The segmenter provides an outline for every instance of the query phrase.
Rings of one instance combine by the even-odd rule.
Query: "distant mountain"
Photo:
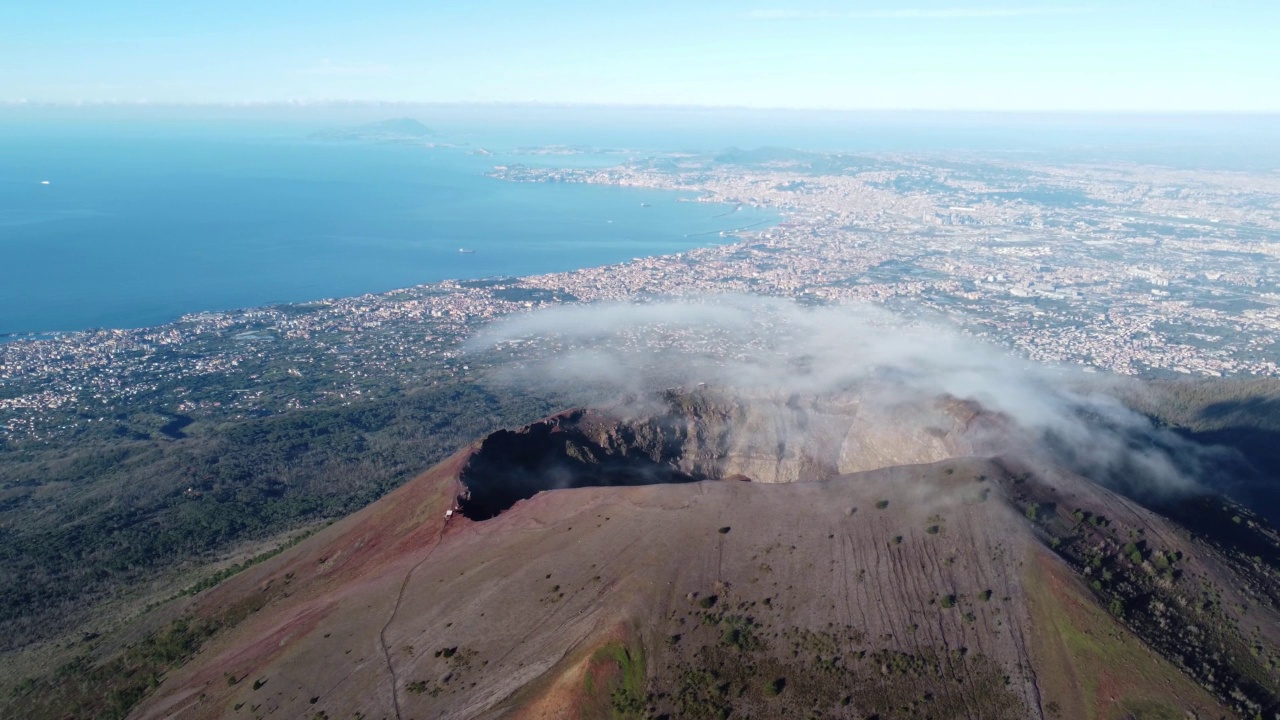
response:
[[[718,163],[737,165],[757,165],[775,163],[796,163],[810,161],[816,157],[813,153],[782,147],[764,147],[749,149],[731,147],[714,156],[713,160]]]
[[[1222,498],[1203,496],[1202,528],[1188,529],[1077,473],[1050,448],[1022,447],[1006,417],[948,397],[876,411],[859,396],[751,398],[674,391],[641,406],[565,412],[521,429],[494,433],[351,517],[196,597],[183,628],[213,628],[202,650],[148,691],[131,718],[218,718],[242,713],[281,717],[588,718],[868,717],[895,718],[1272,717],[1280,708],[1280,540],[1256,515]]]
[[[410,118],[398,118],[344,128],[321,131],[314,134],[313,138],[323,140],[352,141],[402,142],[439,140],[442,136],[438,132],[418,121]]]
[[[888,166],[892,161],[860,155],[816,153],[782,147],[762,147],[751,149],[731,147],[711,157],[712,161],[720,164],[740,166],[756,166],[779,165],[814,173],[827,174],[839,174],[853,170],[859,171]]]

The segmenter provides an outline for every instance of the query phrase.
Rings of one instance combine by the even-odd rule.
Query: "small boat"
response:
[[[458,252],[462,254],[474,254],[475,252],[474,250],[462,248],[458,248]]]

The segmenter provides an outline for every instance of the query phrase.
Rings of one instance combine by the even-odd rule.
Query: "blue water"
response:
[[[0,339],[8,333],[154,325],[190,312],[362,294],[446,279],[531,274],[601,265],[718,242],[717,232],[775,219],[763,211],[748,210],[722,218],[724,206],[676,201],[675,194],[600,186],[504,183],[483,176],[496,163],[605,166],[627,159],[627,152],[566,156],[512,156],[517,147],[558,144],[647,152],[776,146],[861,152],[994,152],[1044,162],[1138,161],[1176,167],[1274,171],[1280,169],[1280,116],[1053,116],[460,106],[269,109],[104,107],[95,108],[0,108]],[[465,148],[451,150],[307,141],[312,131],[399,116],[415,116]],[[467,153],[478,146],[500,152],[493,159]]]
[[[443,279],[532,274],[597,266],[719,242],[717,232],[775,219],[769,212],[747,209],[725,216],[725,205],[679,202],[676,193],[586,185],[508,183],[483,176],[495,164],[512,158],[485,158],[457,150],[310,141],[298,127],[178,129],[131,124],[109,129],[98,126],[8,127],[0,134],[0,334],[156,325],[186,313],[379,292]],[[618,157],[601,157],[600,164],[617,163]]]

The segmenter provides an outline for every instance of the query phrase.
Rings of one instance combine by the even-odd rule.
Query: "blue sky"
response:
[[[472,0],[393,2],[330,0],[226,0],[219,2],[180,0],[13,0],[0,9],[0,101],[203,103],[328,101],[621,103],[804,108],[1074,111],[1280,111],[1280,1],[1120,0],[1065,2],[1054,0],[835,0],[831,2],[722,0],[648,3]]]

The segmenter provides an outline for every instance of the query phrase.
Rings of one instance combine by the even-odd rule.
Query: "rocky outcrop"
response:
[[[683,483],[705,478],[682,471],[675,459],[679,457],[679,446],[660,434],[638,436],[625,425],[609,422],[589,411],[577,410],[560,414],[516,431],[501,430],[488,436],[472,456],[460,476],[466,491],[459,498],[460,511],[471,520],[484,520],[494,517],[517,502],[545,490],[585,487]]]
[[[855,392],[836,396],[766,395],[730,397],[712,390],[687,393],[670,392],[653,403],[624,403],[605,410],[569,410],[516,431],[498,431],[484,440],[461,475],[466,491],[459,503],[466,516],[482,521],[541,491],[573,487],[633,485],[731,479],[767,483],[790,483],[907,464],[929,463],[971,454],[975,446],[965,433],[980,413],[972,406],[951,400],[885,406],[865,401]]]

